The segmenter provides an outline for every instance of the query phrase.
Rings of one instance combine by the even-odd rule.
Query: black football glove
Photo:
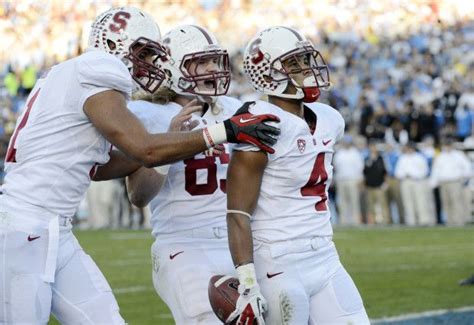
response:
[[[273,154],[275,151],[271,146],[275,144],[277,140],[276,138],[280,133],[280,129],[270,125],[266,124],[266,122],[279,122],[280,120],[277,116],[270,114],[255,115],[249,112],[250,106],[255,104],[255,102],[246,102],[232,117],[224,121],[225,128],[228,142],[233,143],[247,143],[252,144],[269,153]]]

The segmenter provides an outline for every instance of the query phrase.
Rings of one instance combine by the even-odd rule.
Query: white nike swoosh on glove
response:
[[[255,118],[246,119],[240,118],[240,123],[245,123],[258,119],[254,117]]]

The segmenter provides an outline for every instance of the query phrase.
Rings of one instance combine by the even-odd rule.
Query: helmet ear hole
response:
[[[172,77],[172,73],[171,70],[167,69],[163,69],[163,70],[169,79],[170,78]]]
[[[112,51],[116,49],[116,43],[109,39],[107,39],[107,44],[110,50],[112,50]]]
[[[263,75],[263,78],[265,82],[270,83],[274,80],[273,79],[272,77],[267,75]]]

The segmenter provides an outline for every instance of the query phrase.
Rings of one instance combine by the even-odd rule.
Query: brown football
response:
[[[217,317],[224,323],[229,316],[235,309],[236,303],[239,297],[238,289],[239,283],[238,279],[230,276],[224,275],[215,275],[210,279],[208,287],[208,294],[210,303],[213,310]],[[232,322],[228,324],[232,324],[236,322]]]

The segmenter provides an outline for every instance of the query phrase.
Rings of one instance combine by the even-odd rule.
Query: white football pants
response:
[[[153,271],[153,282],[156,291],[172,312],[176,325],[192,325],[196,324],[217,325],[222,324],[211,309],[208,297],[208,284],[211,277],[218,274],[235,276],[235,271],[228,248],[227,233],[224,228],[212,228],[208,230],[198,229],[194,231],[187,232],[185,237],[164,238],[160,235],[151,247]]]
[[[370,324],[360,295],[353,281],[340,262],[335,246],[330,237],[316,237],[307,239],[300,239],[269,244],[254,243],[255,248],[254,257],[258,280],[262,293],[268,302],[268,311],[265,318],[267,324],[275,325],[284,324],[302,325],[307,324]]]
[[[3,195],[0,198],[0,324],[46,324],[52,312],[61,324],[125,324],[119,313],[119,308],[108,283],[90,256],[85,253],[72,233],[70,222],[64,218],[55,218],[56,225],[51,222],[52,218],[40,214],[34,215],[32,209],[21,210]]]

